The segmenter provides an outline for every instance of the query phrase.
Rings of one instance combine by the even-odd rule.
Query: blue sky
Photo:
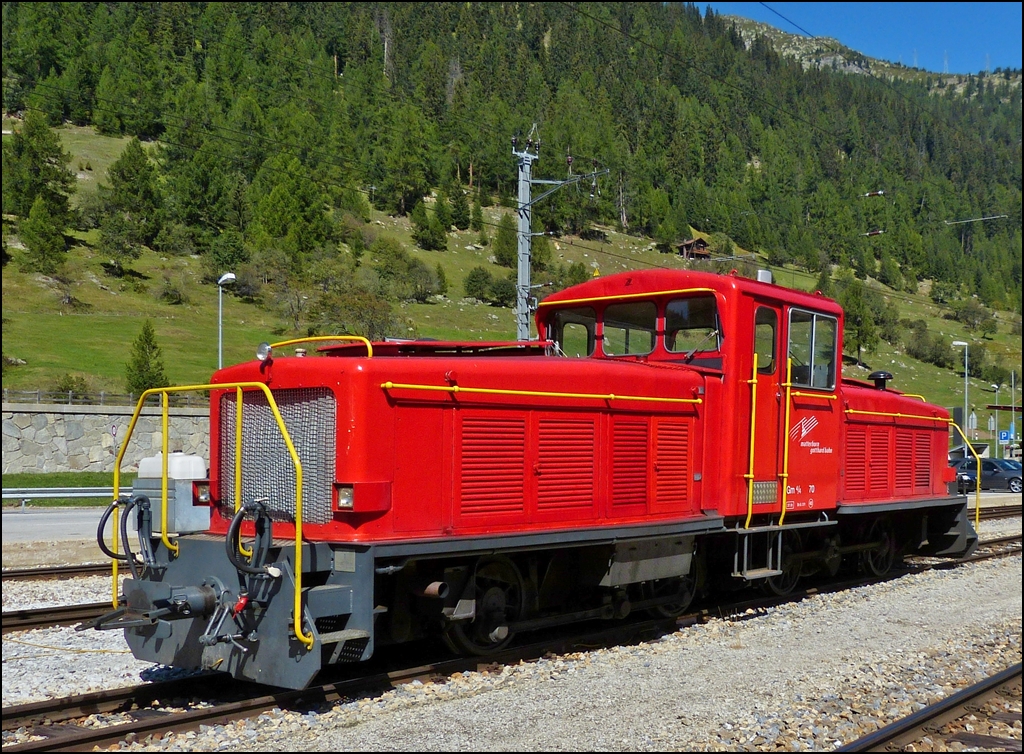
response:
[[[1018,2],[935,3],[931,2],[847,2],[825,3],[803,2],[720,2],[696,3],[703,13],[708,4],[720,14],[742,16],[770,24],[788,33],[803,34],[794,24],[813,35],[833,37],[848,47],[872,57],[915,66],[928,70],[941,73],[948,68],[949,73],[976,73],[987,68],[1022,68],[1022,4]],[[771,11],[786,17],[793,25]]]

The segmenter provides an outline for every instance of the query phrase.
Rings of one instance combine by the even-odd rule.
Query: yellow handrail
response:
[[[383,390],[402,389],[444,392],[453,394],[464,393],[505,395],[516,396],[595,399],[602,400],[623,400],[699,404],[703,402],[701,398],[676,398],[626,395],[615,394],[577,393],[481,388],[462,387],[457,385],[449,386],[442,386],[402,383],[396,383],[389,381],[380,384]]]
[[[114,500],[118,499],[120,483],[120,467],[135,427],[145,402],[150,396],[160,394],[162,398],[163,442],[163,480],[164,510],[161,517],[163,530],[160,536],[169,549],[176,553],[178,548],[167,539],[166,524],[167,446],[167,417],[168,393],[173,392],[235,389],[238,396],[243,388],[258,389],[264,393],[286,445],[296,471],[295,557],[293,623],[295,637],[309,650],[314,646],[315,638],[312,633],[306,633],[302,624],[302,496],[303,479],[301,462],[272,393],[267,385],[262,382],[237,382],[156,388],[144,391],[139,399],[115,463],[113,486]],[[238,500],[239,464],[241,433],[236,427],[236,504]],[[113,581],[114,607],[118,606],[117,561],[113,560]],[[114,550],[116,554],[117,531],[115,527]],[[116,527],[117,512],[115,508],[114,522]],[[236,421],[237,427],[242,423]]]
[[[818,398],[826,400],[837,400],[839,396],[832,394],[812,393],[800,391],[794,391],[790,394],[795,397]]]
[[[917,398],[923,402],[927,402],[926,398],[922,395],[918,394],[914,394],[902,393],[902,397]]]
[[[236,390],[235,445],[234,492],[235,492],[234,511],[237,514],[241,507],[241,489],[242,485],[241,472],[242,468],[241,451],[243,416],[243,391],[239,386]],[[247,558],[252,557],[252,550],[244,546],[239,536],[238,551]]]
[[[951,417],[945,420],[957,430],[964,442],[965,448],[969,449],[975,459],[976,465],[975,516],[975,530],[980,526],[980,492],[982,472],[981,461],[976,451],[966,437],[962,429]]]
[[[373,348],[370,340],[361,336],[354,336],[338,335],[336,336],[312,336],[286,340],[271,344],[271,349],[307,342],[344,341],[361,342],[367,347],[367,358],[372,358],[373,354]]]
[[[712,293],[717,292],[712,288],[691,288],[687,289],[681,289],[654,291],[631,294],[620,294],[551,301],[545,300],[540,302],[537,306],[560,305],[596,302],[610,300],[621,300],[645,297],[707,292]]]
[[[179,552],[179,548],[177,544],[170,541],[167,531],[168,503],[168,463],[169,459],[168,436],[169,414],[169,394],[166,390],[161,392],[161,411],[162,447],[161,460],[162,464],[161,477],[161,541],[176,558]]]
[[[747,499],[747,515],[744,528],[749,528],[752,517],[753,507],[754,479],[755,441],[756,415],[756,399],[758,379],[758,354],[754,353],[753,358],[753,378],[747,381],[751,386],[751,406],[750,439],[748,472],[745,476],[748,484]]]
[[[844,413],[850,414],[884,416],[899,418],[906,418],[946,422],[951,421],[946,417],[924,416],[922,415],[886,412],[871,411],[852,409],[847,408]]]
[[[786,407],[785,414],[784,452],[783,457],[783,470],[781,474],[781,512],[778,525],[782,526],[786,513],[786,498],[788,493],[790,432],[792,385],[792,360],[790,356],[787,360],[787,370],[785,387],[786,391],[785,403]]]

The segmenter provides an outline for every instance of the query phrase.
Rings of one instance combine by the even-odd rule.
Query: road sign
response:
[[[1010,440],[1010,431],[1006,430],[1000,430],[998,440],[999,444],[1008,444]]]

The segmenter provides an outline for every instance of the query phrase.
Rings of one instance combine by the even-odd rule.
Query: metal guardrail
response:
[[[86,393],[74,391],[19,391],[4,388],[2,396],[3,403],[19,403],[65,405],[122,406],[135,407],[139,396],[131,393],[123,394],[102,392],[94,393]],[[184,407],[207,408],[210,400],[205,394],[175,393],[170,396],[169,405],[175,407]]]
[[[69,499],[74,498],[86,499],[91,498],[105,498],[112,499],[113,493],[113,487],[57,487],[45,488],[40,487],[36,488],[3,488],[2,499],[12,499],[25,500],[47,498]]]

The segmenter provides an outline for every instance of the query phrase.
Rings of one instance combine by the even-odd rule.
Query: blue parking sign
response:
[[[1010,431],[1006,430],[999,430],[999,443],[1004,444],[1008,443],[1010,439]]]

